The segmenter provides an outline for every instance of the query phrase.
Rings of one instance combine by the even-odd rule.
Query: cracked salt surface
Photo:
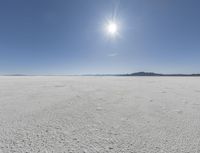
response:
[[[193,153],[200,152],[200,147],[199,143],[200,139],[200,109],[199,104],[200,94],[196,91],[200,91],[200,78],[186,77],[62,77],[50,77],[46,76],[42,77],[2,77],[0,79],[0,153],[100,153],[141,153],[145,152],[160,153],[177,153],[188,152]]]

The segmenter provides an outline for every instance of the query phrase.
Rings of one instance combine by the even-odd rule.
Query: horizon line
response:
[[[200,76],[200,73],[161,73],[151,72],[139,71],[141,72],[125,73],[93,73],[89,74],[91,73],[85,74],[25,74],[21,73],[17,74],[19,73],[13,74],[1,74],[0,76]]]

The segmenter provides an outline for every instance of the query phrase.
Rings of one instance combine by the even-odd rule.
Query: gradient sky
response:
[[[73,74],[128,73],[140,71],[150,71],[162,73],[200,73],[200,0],[102,0],[0,0],[0,74],[61,74]],[[114,10],[117,10],[116,19],[120,25],[119,34],[115,39],[108,37],[105,32],[104,27],[106,20],[111,18]]]

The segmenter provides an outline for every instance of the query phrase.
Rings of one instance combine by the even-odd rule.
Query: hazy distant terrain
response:
[[[173,76],[182,77],[200,77],[200,74],[199,73],[193,74],[164,74],[160,73],[148,72],[138,72],[134,73],[120,74],[104,74],[88,75],[84,75],[87,76],[158,76],[162,77],[163,76],[168,76],[175,77]]]
[[[74,153],[159,153],[196,153],[200,151],[200,78],[196,77],[95,77],[84,76],[80,77],[52,76],[2,76],[0,79],[0,153]]]

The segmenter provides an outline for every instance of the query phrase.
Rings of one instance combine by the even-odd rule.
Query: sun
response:
[[[118,27],[117,23],[113,22],[109,22],[107,25],[107,30],[108,34],[112,36],[116,35],[118,31]]]

